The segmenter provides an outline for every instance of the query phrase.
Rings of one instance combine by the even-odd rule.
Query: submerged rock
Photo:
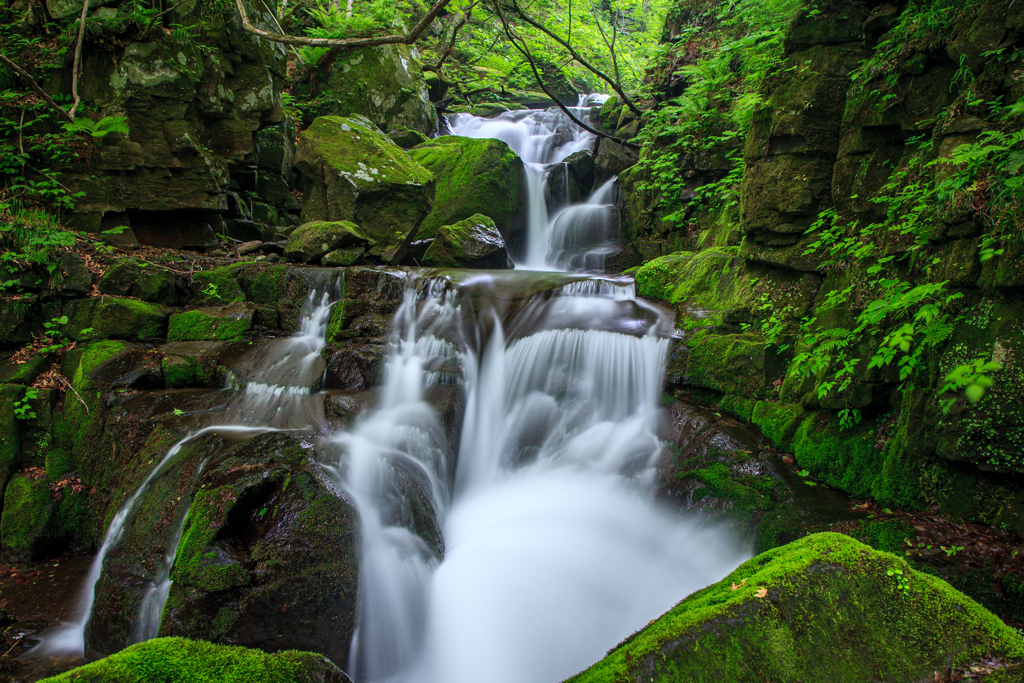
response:
[[[325,657],[313,653],[290,650],[272,654],[240,647],[229,647],[181,638],[159,638],[133,646],[115,655],[47,680],[57,683],[76,681],[94,683],[149,683],[156,681],[171,683],[182,683],[208,680],[226,683],[249,683],[253,681],[288,683],[352,683],[347,675]]]
[[[645,628],[625,640],[596,665],[568,680],[574,683],[621,681],[831,681],[840,682],[932,680],[936,672],[966,666],[990,656],[1017,658],[1024,655],[1024,639],[983,608],[936,577],[914,571],[903,560],[838,534],[816,534],[753,558],[717,584],[696,592]]]
[[[345,666],[354,625],[358,572],[358,519],[355,509],[324,486],[317,467],[310,463],[296,438],[280,433],[260,435],[230,449],[203,473],[186,520],[171,576],[172,583],[160,630],[161,635],[186,635],[216,642],[272,650],[302,647],[323,653],[340,666]]]
[[[423,265],[431,267],[487,269],[497,269],[508,268],[508,256],[504,241],[493,220],[484,215],[476,214],[460,222],[439,228],[433,241],[424,254]]]
[[[516,153],[503,141],[491,139],[476,139],[457,136],[444,136],[413,148],[409,155],[435,175],[437,186],[433,209],[420,227],[416,239],[420,240],[432,238],[440,228],[466,219],[475,214],[482,214],[491,218],[506,241],[522,238],[526,227],[525,216],[526,186],[524,164]]]
[[[431,211],[434,194],[434,179],[430,172],[411,158],[365,117],[319,117],[300,137],[295,165],[305,176],[302,218],[304,222],[323,221],[349,221],[358,225],[361,233],[371,245],[368,254],[373,260],[387,264],[398,263],[423,220]]]

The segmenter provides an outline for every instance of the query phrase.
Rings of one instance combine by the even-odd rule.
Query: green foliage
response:
[[[639,191],[657,191],[658,207],[667,223],[683,224],[695,206],[728,207],[737,205],[744,168],[742,151],[754,112],[761,103],[760,88],[763,80],[781,61],[786,27],[802,3],[798,0],[773,0],[766,2],[740,0],[708,10],[709,15],[683,28],[683,34],[677,45],[682,46],[683,56],[678,58],[673,51],[664,57],[667,68],[687,83],[684,93],[649,113],[647,126],[642,133],[643,145],[638,170],[644,179],[636,184]],[[688,181],[679,170],[685,156],[718,153],[727,162],[729,170],[719,180],[702,186],[691,200],[681,199]],[[692,63],[677,63],[696,48],[700,56]]]
[[[307,7],[303,10],[320,25],[306,30],[306,36],[314,38],[337,39],[359,37],[401,31],[402,24],[407,23],[408,15],[400,11],[393,0],[367,0],[354,3],[351,15],[347,14],[344,6],[327,2],[311,7]],[[316,65],[330,49],[323,47],[303,47],[298,48],[298,56],[303,64]]]
[[[31,401],[38,397],[38,388],[30,387],[26,389],[25,394],[14,402],[14,413],[16,418],[20,420],[31,420],[36,418],[37,416],[31,405]]]
[[[65,124],[63,128],[67,133],[87,133],[95,138],[102,138],[111,133],[127,135],[130,131],[127,118],[120,116],[107,116],[98,121],[94,121],[87,117],[78,117],[73,122]]]

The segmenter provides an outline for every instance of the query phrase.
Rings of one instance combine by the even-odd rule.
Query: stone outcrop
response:
[[[365,117],[319,117],[300,137],[295,165],[305,175],[303,221],[346,221],[356,224],[367,240],[371,242],[366,258],[385,264],[396,264],[401,261],[410,242],[433,206],[435,184],[433,175],[409,156]]]
[[[493,220],[481,214],[476,214],[460,222],[439,228],[431,244],[427,249],[423,258],[423,265],[430,267],[496,269],[507,268],[509,260],[504,241]]]

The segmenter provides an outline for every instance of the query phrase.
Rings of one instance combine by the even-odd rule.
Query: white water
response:
[[[524,161],[527,186],[527,240],[525,256],[515,263],[518,269],[548,271],[602,272],[604,265],[604,256],[616,250],[619,227],[618,209],[614,199],[614,179],[594,191],[590,201],[566,207],[568,187],[568,166],[562,161],[575,152],[593,149],[595,136],[575,124],[558,107],[545,110],[526,110],[506,112],[492,118],[475,117],[469,114],[457,114],[449,116],[449,127],[455,135],[476,138],[494,138],[506,142]],[[589,125],[590,107],[607,99],[601,95],[583,95],[572,111],[578,119]],[[562,192],[552,194],[549,180],[557,173]]]
[[[296,400],[310,395],[310,385],[319,378],[311,376],[325,342],[326,328],[331,308],[338,297],[333,286],[320,296],[314,288],[304,305],[299,330],[291,337],[271,342],[267,351],[259,353],[253,363],[256,368],[253,379],[221,418],[226,423],[209,426],[189,434],[172,446],[113,518],[86,577],[73,620],[46,633],[33,655],[65,654],[84,656],[86,632],[94,604],[96,586],[102,574],[105,558],[121,540],[152,484],[171,470],[182,447],[203,435],[213,433],[255,434],[279,430],[282,423],[294,426],[291,417],[296,411]],[[156,638],[162,611],[172,583],[170,574],[185,521],[183,513],[166,547],[164,559],[146,590],[134,627],[134,643]],[[297,386],[279,382],[306,382]],[[206,463],[202,462],[196,475],[200,475]]]
[[[410,284],[396,318],[382,403],[349,431],[331,437],[338,451],[327,467],[355,501],[363,523],[358,625],[348,671],[358,683],[469,683],[473,682],[556,683],[599,659],[610,647],[691,592],[721,578],[744,558],[718,531],[703,530],[658,508],[651,500],[653,466],[662,449],[655,433],[667,343],[658,318],[630,317],[637,308],[628,284],[596,280],[568,284],[553,298],[511,312],[490,304],[511,290],[528,288],[534,275],[476,275],[448,287],[437,281]],[[467,406],[454,472],[451,448],[425,395],[437,376],[427,370],[440,361],[461,360]],[[443,556],[420,534],[408,494],[410,479],[419,482],[418,492],[443,531]],[[603,329],[542,328],[537,311],[557,304],[573,318],[601,320]]]

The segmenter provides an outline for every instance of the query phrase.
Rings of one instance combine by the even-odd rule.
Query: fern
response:
[[[64,130],[70,133],[87,133],[96,138],[102,138],[109,134],[129,134],[130,130],[127,117],[119,116],[108,116],[97,122],[87,117],[76,118],[73,122],[64,125]]]

